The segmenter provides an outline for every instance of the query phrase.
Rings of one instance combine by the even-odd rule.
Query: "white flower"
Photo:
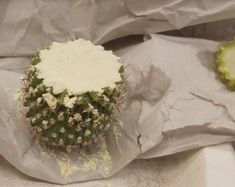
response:
[[[91,112],[95,115],[96,115],[100,114],[98,113],[98,109],[95,109]]]
[[[36,87],[33,92],[34,93],[38,92],[38,87]]]
[[[37,99],[37,103],[40,104],[42,101],[42,97],[38,97]]]
[[[51,90],[50,86],[49,88],[48,86],[46,89],[46,92],[50,92]]]
[[[65,96],[63,102],[64,106],[68,107],[69,108],[73,108],[74,105],[77,99],[76,97],[69,98],[68,96]]]
[[[88,107],[85,109],[85,113],[87,110],[87,112],[91,112],[94,108],[90,103],[88,103]]]
[[[29,87],[28,93],[31,94],[35,93],[34,92],[34,91],[33,87]]]
[[[64,116],[64,112],[60,112],[57,118],[58,118],[59,121],[63,121],[65,117]]]
[[[68,120],[68,123],[72,123],[73,121],[73,117],[70,116]]]
[[[73,134],[69,134],[68,137],[69,139],[73,139],[74,137],[74,135]]]
[[[61,127],[60,130],[61,133],[64,133],[65,132],[65,128],[63,127]]]
[[[38,127],[35,129],[39,132],[41,132],[43,130],[39,127]]]
[[[83,142],[82,141],[82,138],[81,137],[77,137],[77,138],[76,142],[79,143]]]
[[[47,103],[50,108],[54,110],[56,107],[58,102],[56,98],[52,95],[49,93],[45,93],[47,94],[43,94],[43,97]]]
[[[53,118],[50,119],[50,124],[53,125],[55,124],[55,119]]]
[[[37,113],[36,116],[37,119],[41,118],[42,115],[39,113]]]
[[[89,136],[91,133],[92,132],[88,129],[87,128],[84,135],[87,136]]]
[[[105,95],[103,95],[104,101],[109,102],[109,98]]]
[[[36,122],[36,118],[34,116],[31,120],[32,123],[34,124]]]
[[[43,90],[43,86],[44,87],[42,83],[41,83],[36,87],[40,90]]]
[[[92,110],[93,109],[95,108],[89,103],[88,104],[88,108]]]
[[[51,135],[54,139],[55,137],[56,139],[57,135],[56,133],[52,133]]]
[[[89,122],[91,121],[91,118],[88,118],[84,121]]]
[[[95,118],[93,121],[94,123],[98,123],[99,124],[100,123],[99,118],[99,117]]]
[[[81,101],[82,99],[82,97],[78,97],[77,100],[77,101]]]
[[[94,128],[95,128],[99,125],[96,123],[95,123],[91,126]]]
[[[42,123],[43,125],[47,125],[48,123],[48,121],[47,120],[43,120]]]
[[[44,129],[48,129],[49,126],[46,124],[44,124],[43,127]]]
[[[80,126],[77,126],[75,130],[78,132],[82,130]]]
[[[74,116],[74,120],[79,121],[80,121],[82,117],[81,116],[79,113],[76,113]]]
[[[58,120],[61,121],[65,120],[64,119],[64,116],[58,116]]]

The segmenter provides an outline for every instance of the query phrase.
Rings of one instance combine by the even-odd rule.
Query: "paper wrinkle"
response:
[[[216,17],[216,20],[225,19],[224,17],[218,16],[221,12],[226,16],[224,13],[234,9],[235,5],[228,1],[226,2],[210,0],[204,1],[205,0],[198,1],[176,0],[170,0],[161,2],[157,2],[153,0],[138,2],[137,4],[137,0],[126,0],[128,8],[131,12],[137,16],[145,16],[153,19],[166,20],[171,24],[177,29],[179,29],[188,25],[191,25],[196,23],[200,23],[200,19],[202,18],[208,22],[212,17]]]
[[[162,141],[151,149],[150,149],[141,155],[140,154],[139,158],[144,159],[148,159],[176,153],[186,151],[184,150],[189,150],[210,145],[213,145],[225,142],[230,142],[234,140],[234,136],[228,136],[227,133],[232,134],[235,132],[233,131],[228,132],[228,130],[224,130],[224,128],[215,129],[211,128],[209,124],[203,124],[198,126],[194,126],[184,127],[179,130],[180,129],[173,130],[163,134],[164,136],[163,141]]]
[[[217,142],[218,140],[213,141],[210,137],[215,138],[217,134],[219,141],[231,141],[234,137],[234,131],[227,132],[226,128],[233,128],[234,122],[228,114],[226,109],[222,106],[216,105],[211,101],[206,99],[197,97],[192,90],[199,87],[207,93],[218,93],[221,97],[225,95],[231,101],[233,96],[228,94],[224,85],[217,78],[214,66],[214,60],[213,55],[217,48],[218,43],[212,41],[171,37],[156,35],[151,35],[151,39],[138,46],[125,55],[125,59],[133,62],[136,68],[143,70],[140,64],[144,61],[145,67],[152,63],[156,66],[160,68],[171,81],[171,84],[161,100],[157,102],[159,104],[153,111],[152,116],[162,115],[162,122],[158,123],[153,117],[149,119],[149,115],[145,116],[143,118],[151,120],[156,122],[153,126],[145,121],[143,124],[140,120],[138,128],[146,129],[146,131],[141,131],[141,139],[149,139],[157,145],[148,151],[150,143],[142,142],[142,148],[147,147],[146,152],[138,158],[152,158],[156,156],[160,156],[177,152],[178,148],[181,151],[200,146],[204,144],[207,145]],[[166,133],[170,132],[179,133],[180,135],[172,141],[170,148],[166,144]],[[187,146],[182,145],[187,142],[185,136],[181,131],[185,128],[189,129],[191,136]],[[198,140],[197,137],[200,133],[201,126],[208,126],[208,130],[202,131],[206,139]],[[218,121],[226,123],[223,128],[218,129]],[[145,108],[142,112],[147,110],[149,114],[152,112],[150,109]],[[196,132],[194,137],[194,128],[198,128],[198,135]],[[216,126],[221,135],[214,130]],[[159,147],[161,144],[165,145],[160,150]],[[163,134],[157,133],[160,128]],[[142,53],[142,55],[137,55],[138,53]],[[173,151],[171,148],[175,146]],[[153,130],[155,134],[151,133]],[[206,138],[208,135],[208,141]]]
[[[14,58],[0,58],[0,70],[5,70],[19,73],[23,73],[24,72],[26,68],[30,67],[30,59],[26,57],[16,57]]]
[[[226,89],[222,83],[217,80],[213,56],[218,46],[217,42],[198,39],[170,37],[151,34],[149,40],[130,49],[126,53],[122,51],[124,62],[127,66],[128,73],[135,77],[128,76],[130,88],[128,91],[129,95],[129,99],[138,100],[141,89],[137,89],[136,83],[143,78],[149,67],[155,67],[160,69],[171,82],[169,86],[165,91],[162,98],[155,102],[147,102],[142,98],[141,110],[137,128],[137,130],[141,136],[137,139],[140,143],[143,154],[138,158],[152,158],[158,156],[162,156],[166,154],[173,154],[178,150],[182,151],[206,145],[214,144],[218,142],[229,141],[234,138],[234,132],[228,132],[225,128],[232,128],[234,124],[224,107],[216,105],[212,102],[202,98],[199,98],[193,94],[192,89],[199,87],[205,90],[207,87],[212,88],[206,92],[219,92],[220,95]],[[166,145],[167,138],[165,133],[172,132],[181,134],[171,142],[170,147]],[[186,128],[190,130],[190,140],[186,139],[181,131]],[[218,134],[218,130],[225,135],[218,138],[220,140],[213,140]],[[200,140],[196,139],[202,132],[204,139]],[[204,130],[200,131],[202,125],[210,128]],[[181,146],[187,141],[188,146]],[[198,129],[198,133],[194,132],[194,128]],[[223,122],[223,129],[219,124]],[[157,146],[163,144],[162,149]],[[133,95],[131,90],[136,90]],[[209,129],[218,129],[216,131]]]
[[[186,27],[179,30],[165,32],[165,34],[177,36],[190,37],[197,38],[201,38],[219,41],[225,42],[223,41],[228,41],[232,40],[235,34],[234,28],[235,24],[235,19],[226,19],[228,20],[214,21],[216,22],[205,23],[197,25]]]
[[[205,90],[196,89],[198,90],[194,90],[193,93],[194,94],[199,97],[201,97],[201,98],[212,102],[216,105],[218,105],[224,107],[234,122],[235,122],[234,111],[235,97],[230,93],[227,94],[230,95],[231,98],[222,97],[219,95],[212,93],[213,94],[203,91]],[[233,100],[230,99],[233,98]]]
[[[88,0],[70,1],[57,1],[53,0],[46,3],[42,0],[36,0],[32,1],[24,0],[24,2],[16,0],[11,0],[7,2],[1,2],[0,11],[0,23],[2,26],[0,30],[0,56],[28,56],[35,55],[38,49],[42,49],[46,47],[53,41],[63,42],[80,37],[90,40],[98,44],[101,44],[123,36],[138,34],[146,34],[167,31],[181,28],[192,25],[226,19],[235,18],[234,12],[235,8],[235,1],[216,1],[212,0],[196,1],[179,0],[157,1],[151,0],[147,1],[127,0],[119,0],[111,1],[107,0],[99,1]]]

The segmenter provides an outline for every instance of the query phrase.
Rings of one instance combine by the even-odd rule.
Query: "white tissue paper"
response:
[[[122,56],[124,63],[129,64],[130,70],[129,80],[133,89],[128,92],[138,94],[139,87],[134,85],[146,79],[146,82],[142,82],[141,93],[138,97],[129,98],[133,103],[142,101],[139,105],[141,113],[138,120],[139,124],[137,129],[141,136],[139,140],[143,154],[138,158],[151,158],[183,151],[201,146],[220,143],[224,141],[230,141],[234,140],[234,105],[235,97],[234,93],[228,90],[218,78],[215,66],[214,55],[219,43],[213,41],[188,38],[181,38],[158,35],[151,35],[151,39],[130,50]],[[157,97],[153,101],[153,96],[149,98],[148,93]]]
[[[1,27],[0,32],[0,56],[23,56],[34,55],[38,49],[46,48],[52,41],[60,41],[62,42],[80,37],[87,39],[100,44],[124,36],[138,34],[146,34],[179,29],[187,26],[232,18],[235,18],[235,1],[227,0],[204,0],[200,1],[194,0],[172,0],[162,1],[150,0],[146,1],[132,0],[117,0],[113,1],[107,0],[73,0],[67,1],[59,0],[52,0],[48,1],[40,0],[8,0],[0,2],[0,23]]]
[[[226,19],[234,17],[235,2],[231,1],[208,0],[204,1],[181,1],[171,0],[162,2],[153,0],[145,1],[128,0],[106,1],[81,0],[71,1],[24,1],[11,0],[0,2],[0,56],[4,57],[0,59],[0,152],[11,164],[24,173],[30,176],[55,183],[63,184],[105,178],[113,175],[136,158],[151,158],[170,154],[208,145],[235,140],[234,108],[235,96],[233,92],[228,91],[218,78],[214,65],[214,55],[219,43],[207,40],[157,35],[147,35],[148,40],[133,46],[117,51],[126,67],[128,86],[126,108],[120,117],[121,122],[115,132],[108,136],[100,151],[95,155],[78,155],[62,156],[58,158],[42,149],[33,139],[28,129],[27,122],[20,110],[20,104],[15,98],[15,94],[21,87],[24,70],[30,65],[29,56],[36,54],[37,50],[45,47],[53,41],[65,41],[81,37],[100,44],[119,37],[136,34],[146,34],[183,28],[186,26]],[[180,30],[180,34],[200,37],[204,34],[193,32],[201,27],[193,27],[188,30]],[[211,22],[206,37],[213,35],[216,25]],[[234,20],[232,19],[224,24],[230,26],[226,33],[232,34],[230,23],[234,24]],[[220,31],[225,22],[221,22]],[[213,36],[220,36],[218,33]]]
[[[0,138],[0,152],[9,162],[23,172],[31,176],[56,183],[67,183],[83,181],[108,177],[114,174],[138,156],[140,158],[151,158],[175,153],[203,146],[235,140],[235,126],[233,116],[235,96],[232,92],[228,91],[218,78],[214,65],[214,54],[219,43],[206,40],[187,38],[181,38],[158,35],[152,35],[150,39],[121,53],[122,62],[127,66],[126,70],[128,75],[128,87],[126,109],[120,118],[122,124],[116,132],[108,137],[106,141],[107,145],[96,155],[83,156],[73,155],[57,159],[40,147],[32,138],[27,126],[27,122],[20,110],[19,103],[15,100],[14,95],[21,86],[22,70],[18,69],[22,66],[22,60],[25,60],[24,68],[29,62],[23,58],[1,59],[0,85],[1,89],[0,95],[1,101],[0,130],[3,134]],[[16,62],[9,70],[5,63],[11,64],[12,60]]]

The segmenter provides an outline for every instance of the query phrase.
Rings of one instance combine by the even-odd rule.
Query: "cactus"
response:
[[[235,90],[235,39],[232,41],[221,45],[216,53],[216,59],[217,71],[218,69],[220,79],[223,81],[230,90]]]
[[[23,105],[26,110],[26,116],[30,121],[30,127],[34,136],[38,139],[41,144],[51,147],[55,149],[70,152],[74,149],[78,149],[79,150],[84,149],[88,146],[97,142],[100,138],[104,136],[106,131],[109,129],[111,121],[114,119],[114,113],[118,107],[121,99],[123,95],[125,82],[124,79],[124,70],[123,66],[120,66],[119,73],[122,81],[115,82],[115,87],[109,87],[109,86],[102,88],[102,91],[88,91],[70,94],[69,90],[64,89],[61,93],[55,93],[52,86],[46,85],[43,78],[39,77],[39,72],[36,66],[41,63],[40,55],[38,55],[32,59],[32,67],[26,72],[26,76],[24,80],[24,86],[22,90],[23,94]]]

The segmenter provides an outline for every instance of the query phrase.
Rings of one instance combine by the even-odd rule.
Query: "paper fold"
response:
[[[48,46],[51,42],[55,41],[62,42],[80,37],[101,44],[123,36],[154,33],[178,29],[192,25],[234,18],[235,2],[233,1],[208,0],[198,1],[179,0],[157,1],[151,0],[147,1],[127,0],[117,0],[113,1],[105,0],[99,1],[87,0],[65,1],[57,1],[53,0],[49,2],[45,2],[42,0],[24,0],[22,1],[12,0],[0,2],[0,23],[1,27],[0,32],[0,56],[34,56],[38,49],[42,49]]]

